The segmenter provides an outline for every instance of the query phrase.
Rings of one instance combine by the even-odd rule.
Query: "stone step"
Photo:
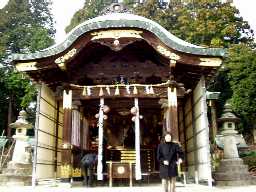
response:
[[[251,176],[251,179],[252,185],[256,185],[256,176]]]
[[[244,165],[244,163],[242,159],[222,159],[220,163],[220,167],[222,165],[230,165],[228,166],[237,165]]]
[[[27,168],[11,169],[7,168],[8,169],[3,169],[3,174],[8,175],[30,175],[32,174],[32,170],[30,167],[29,169]]]
[[[246,173],[242,173],[230,174],[226,172],[217,172],[219,173],[214,173],[214,179],[217,181],[228,181],[235,180],[233,181],[242,180],[251,180],[252,178],[252,177],[248,172]]]
[[[238,172],[238,173],[242,172],[243,173],[247,173],[248,171],[248,166],[246,165],[242,166],[228,166],[230,167],[224,166],[226,167],[222,166],[218,167],[216,172],[228,172],[233,173],[231,172],[235,173]]]
[[[219,167],[224,167],[222,168],[227,167],[241,167],[244,168],[249,166],[245,164],[239,164],[241,163],[237,164],[232,164],[224,163],[220,163]]]
[[[251,180],[237,180],[233,181],[216,181],[216,184],[219,186],[241,186],[252,185],[256,184]]]
[[[11,161],[11,163],[10,161],[7,165],[7,168],[12,169],[16,169],[25,168],[30,169],[28,168],[32,169],[32,164],[26,164],[16,163]]]
[[[27,186],[31,185],[32,177],[33,176],[23,176],[11,175],[7,175],[1,174],[0,177],[0,185],[5,186],[15,186],[13,185],[18,186],[16,185],[21,186],[25,186],[23,185]]]
[[[5,184],[8,180],[8,178],[2,174],[0,174],[0,186]]]
[[[2,174],[1,173],[0,178],[4,178],[3,177],[17,179],[24,178],[29,179],[27,178],[32,178],[32,175],[23,176],[15,175],[6,175]]]

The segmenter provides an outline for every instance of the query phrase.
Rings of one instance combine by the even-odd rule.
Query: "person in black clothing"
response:
[[[181,163],[184,158],[184,154],[181,148],[177,143],[171,142],[172,138],[171,134],[170,133],[166,133],[164,138],[166,142],[158,144],[157,155],[157,160],[159,161],[160,165],[160,177],[162,180],[163,187],[165,192],[175,192],[176,185],[175,187],[176,180],[176,177],[178,174],[177,164]]]
[[[81,166],[84,173],[84,185],[90,187],[92,186],[93,182],[93,170],[95,163],[96,165],[97,159],[97,155],[94,153],[90,153],[86,154],[82,159],[81,162]]]

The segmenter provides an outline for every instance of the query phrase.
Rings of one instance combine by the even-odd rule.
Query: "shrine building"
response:
[[[152,20],[126,12],[122,4],[112,4],[107,13],[92,19],[88,20],[74,28],[67,36],[66,40],[61,43],[40,51],[30,54],[17,54],[13,56],[13,63],[18,71],[25,72],[38,86],[37,107],[35,129],[35,138],[36,142],[33,160],[33,183],[46,179],[54,179],[59,178],[66,182],[81,177],[80,159],[83,155],[89,152],[94,152],[98,154],[98,160],[95,172],[98,180],[111,180],[110,185],[118,178],[130,178],[130,186],[134,180],[141,180],[144,175],[150,176],[158,173],[159,167],[156,158],[156,148],[161,141],[161,137],[167,130],[172,133],[174,142],[180,142],[185,153],[185,161],[182,166],[188,177],[212,182],[212,172],[210,154],[209,126],[207,114],[207,86],[216,74],[225,53],[223,49],[202,47],[191,44],[176,37]]]

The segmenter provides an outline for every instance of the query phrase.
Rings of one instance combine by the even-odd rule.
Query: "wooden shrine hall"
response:
[[[177,38],[154,21],[124,11],[122,4],[112,4],[103,15],[86,21],[75,28],[68,34],[66,40],[59,44],[31,54],[17,54],[13,56],[13,63],[18,71],[25,72],[38,86],[37,110],[35,128],[36,145],[34,150],[33,179],[34,183],[44,179],[51,179],[60,178],[66,181],[81,177],[80,161],[83,155],[90,152],[98,153],[98,160],[95,172],[98,180],[121,178],[133,178],[139,181],[144,174],[149,175],[158,172],[158,163],[156,159],[156,149],[164,132],[169,131],[173,134],[173,139],[180,142],[186,155],[186,160],[183,164],[184,169],[190,177],[211,182],[211,170],[209,136],[209,128],[207,114],[206,91],[207,84],[213,78],[221,64],[224,50],[216,48],[207,48],[194,45]]]

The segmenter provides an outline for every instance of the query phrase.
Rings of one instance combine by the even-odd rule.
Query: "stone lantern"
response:
[[[221,160],[220,165],[217,169],[218,170],[214,173],[214,177],[217,185],[226,186],[235,186],[255,184],[256,183],[254,178],[249,174],[247,165],[244,165],[243,160],[239,158],[239,156],[237,146],[236,136],[238,132],[235,130],[236,126],[236,124],[240,119],[232,112],[231,105],[227,103],[224,107],[224,112],[220,118],[219,117],[219,122],[223,124],[223,129],[222,134],[224,138],[224,159]]]
[[[7,164],[7,168],[3,170],[3,174],[1,175],[0,176],[0,180],[2,185],[11,185],[9,186],[18,185],[30,185],[32,180],[32,168],[31,155],[28,149],[30,146],[28,142],[29,137],[25,134],[27,134],[27,130],[32,128],[32,125],[26,121],[27,114],[23,109],[19,114],[18,118],[15,122],[10,124],[10,127],[16,129],[15,135],[13,137],[15,140],[15,145],[12,157],[12,160]]]
[[[27,113],[23,110],[21,111],[20,112],[18,118],[15,122],[10,124],[10,127],[16,129],[15,135],[13,137],[16,141],[14,150],[12,158],[12,162],[15,163],[20,163],[24,164],[31,163],[30,160],[30,158],[28,153],[26,150],[27,147],[29,147],[28,141],[29,137],[27,135],[27,130],[32,128],[32,126],[31,124],[27,122],[26,117],[27,117]]]
[[[220,124],[221,122],[223,126],[222,136],[223,134],[224,140],[224,159],[234,159],[239,158],[238,152],[236,139],[235,136],[236,136],[238,132],[235,130],[236,126],[236,123],[240,121],[240,119],[232,112],[231,105],[227,103],[224,107],[224,112],[219,120]]]

